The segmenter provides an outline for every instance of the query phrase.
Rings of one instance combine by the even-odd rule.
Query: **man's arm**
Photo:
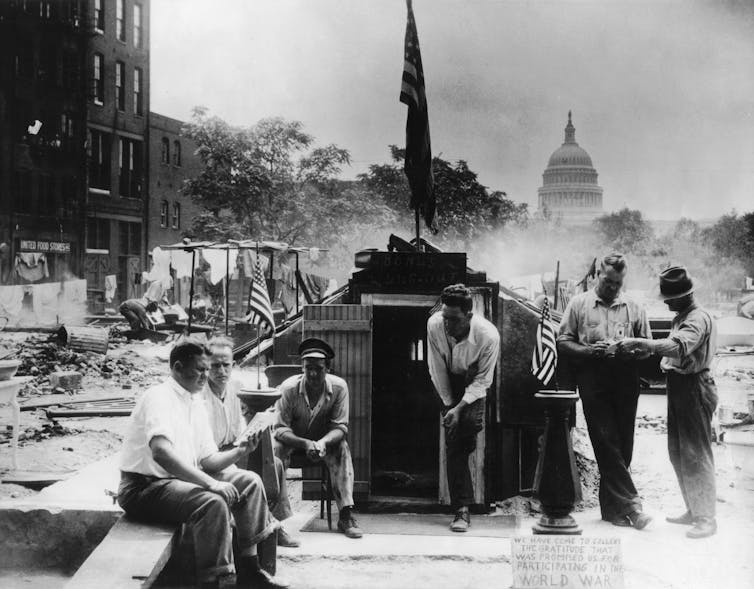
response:
[[[579,341],[578,323],[579,324],[578,312],[573,299],[568,305],[563,315],[559,328],[557,343],[558,352],[562,353],[566,356],[583,359],[604,357],[606,353],[608,346],[605,342],[599,342],[592,344],[583,343]]]
[[[276,403],[276,419],[274,436],[277,441],[286,446],[306,451],[307,453],[316,449],[314,441],[297,436],[292,430],[293,416],[293,403],[290,397],[296,391],[282,390],[280,399]]]
[[[448,367],[442,353],[441,344],[439,340],[439,335],[436,330],[431,324],[431,317],[428,326],[427,340],[428,342],[428,358],[427,358],[430,376],[433,384],[442,403],[447,407],[452,405],[452,391],[448,374]]]
[[[200,469],[186,462],[175,452],[172,442],[164,436],[154,436],[150,441],[149,445],[155,462],[173,476],[180,480],[195,484],[206,490],[222,496],[229,506],[238,501],[239,495],[237,490],[232,484],[216,480]],[[229,452],[237,452],[237,448]]]
[[[494,337],[483,348],[480,353],[477,363],[477,371],[472,380],[466,387],[465,392],[462,399],[466,404],[470,404],[481,398],[485,398],[487,391],[492,384],[499,354],[499,337]]]

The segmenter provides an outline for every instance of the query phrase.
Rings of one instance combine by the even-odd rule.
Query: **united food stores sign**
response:
[[[71,249],[70,242],[43,241],[33,240],[20,240],[20,250],[26,252],[36,252],[60,254],[70,253]]]

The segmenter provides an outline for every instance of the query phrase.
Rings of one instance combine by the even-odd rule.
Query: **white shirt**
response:
[[[208,382],[201,394],[208,414],[215,443],[219,448],[232,443],[246,429],[246,421],[242,413],[241,402],[237,395],[241,388],[241,382],[230,378],[220,398],[213,393]]]
[[[213,439],[207,414],[201,394],[192,394],[170,377],[164,382],[146,390],[138,400],[131,416],[123,446],[120,462],[120,469],[124,471],[154,476],[160,478],[172,478],[174,477],[154,461],[149,444],[155,436],[163,436],[171,442],[174,450],[182,460],[198,468],[202,460],[217,451],[217,446]]]
[[[500,337],[496,328],[490,321],[474,313],[471,317],[469,335],[459,342],[447,334],[441,312],[437,312],[430,317],[427,324],[428,350],[428,362],[431,379],[438,394],[446,406],[454,403],[448,371],[454,374],[464,374],[472,365],[476,365],[476,374],[466,387],[462,399],[468,404],[486,396],[487,390],[492,383],[499,354]]]

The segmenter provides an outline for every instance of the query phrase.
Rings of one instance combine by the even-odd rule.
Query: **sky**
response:
[[[641,210],[647,219],[667,220],[685,217],[706,221],[725,213],[754,211],[754,0],[413,0],[425,75],[433,154],[450,161],[465,159],[484,185],[536,209],[537,193],[550,154],[563,143],[568,110],[572,110],[577,142],[590,154],[603,190],[605,212],[627,207]],[[334,143],[351,151],[352,164],[342,175],[351,179],[372,165],[389,162],[389,144],[405,145],[406,106],[399,102],[406,17],[404,0],[151,0],[151,110],[186,121],[197,104],[233,124],[247,126],[271,115],[301,121],[320,145]]]

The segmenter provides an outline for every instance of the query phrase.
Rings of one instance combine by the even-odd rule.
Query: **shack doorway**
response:
[[[426,322],[430,315],[431,303],[422,306],[378,305],[373,306],[372,433],[371,455],[372,475],[371,495],[378,496],[425,498],[437,501],[439,485],[439,404],[431,383],[427,363]]]

